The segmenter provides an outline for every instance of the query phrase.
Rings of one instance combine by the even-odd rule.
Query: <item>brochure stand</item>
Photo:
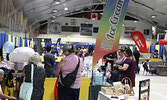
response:
[[[145,80],[139,81],[139,100],[149,100],[150,92],[150,79]],[[141,95],[145,94],[144,96]],[[146,94],[147,93],[147,96]]]

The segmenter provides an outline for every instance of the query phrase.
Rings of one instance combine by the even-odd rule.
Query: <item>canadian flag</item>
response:
[[[89,11],[88,15],[88,19],[95,20],[101,20],[102,15],[99,13],[90,13]]]

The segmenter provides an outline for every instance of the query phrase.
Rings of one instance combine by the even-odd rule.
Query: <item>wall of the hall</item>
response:
[[[93,35],[91,36],[81,36],[80,33],[76,32],[78,33],[72,32],[61,32],[63,33],[56,35],[58,34],[40,34],[40,35],[36,37],[39,38],[51,38],[53,42],[56,42],[58,38],[62,38],[62,41],[67,41],[67,37],[70,36],[70,40],[74,42],[80,42],[95,43],[96,41],[97,33],[93,33]],[[139,21],[136,23],[132,22],[134,21],[129,21],[125,20],[125,26],[124,25],[122,31],[121,35],[120,44],[133,44],[133,42],[131,38],[124,38],[124,35],[125,27],[132,27],[136,27],[136,31],[140,31],[143,32],[145,28],[146,29],[149,29],[149,34],[151,35],[145,35],[145,37],[152,38],[152,29],[151,31],[152,26],[141,21]],[[59,22],[63,25],[61,26],[66,26],[66,23],[68,23],[68,26],[80,26],[81,24],[82,23],[89,22],[89,24],[93,24],[93,27],[99,27],[100,21],[96,20],[91,20],[84,18],[72,18],[66,17],[63,17],[56,19],[56,22]],[[71,20],[72,19],[76,19],[77,21],[76,25],[72,25],[70,24]]]
[[[23,10],[20,9],[19,11],[17,10],[16,9],[13,3],[14,0],[0,0],[0,33],[5,33],[13,35],[17,37],[21,37],[23,38],[25,37],[25,33],[28,33],[29,29],[30,28],[32,27],[28,25],[28,21],[24,15]],[[29,35],[27,35],[27,38],[29,38]]]

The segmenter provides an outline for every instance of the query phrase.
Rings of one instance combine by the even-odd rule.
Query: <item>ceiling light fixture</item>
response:
[[[64,10],[68,10],[68,7],[65,7]]]
[[[56,21],[53,20],[50,22],[54,23]]]
[[[53,14],[52,18],[56,18],[55,14],[54,16]]]
[[[54,0],[55,2],[55,4],[60,4],[60,0]]]
[[[151,15],[152,18],[156,18],[157,15]]]
[[[52,10],[53,13],[57,13],[57,10],[55,9]]]
[[[139,21],[135,20],[133,21],[136,23]]]
[[[60,1],[56,1],[55,4],[60,4]]]

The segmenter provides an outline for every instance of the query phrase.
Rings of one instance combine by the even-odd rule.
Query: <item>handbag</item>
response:
[[[23,82],[23,83],[20,88],[19,100],[31,100],[31,98],[33,90],[33,78],[34,70],[34,66],[35,65],[31,64],[31,82],[30,83],[28,82]]]
[[[77,73],[79,68],[80,62],[79,56],[78,58],[78,62],[77,66],[74,71],[68,74],[63,78],[62,72],[60,72],[61,82],[65,87],[70,88],[73,83],[75,82]]]

